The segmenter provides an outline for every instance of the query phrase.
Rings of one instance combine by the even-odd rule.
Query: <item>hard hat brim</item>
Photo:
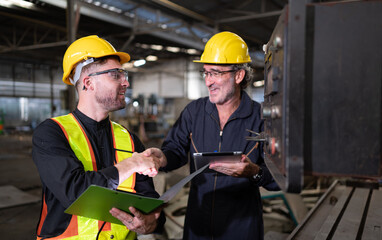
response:
[[[251,59],[250,59],[246,61],[236,62],[223,62],[225,63],[219,62],[208,61],[198,60],[193,60],[193,62],[198,63],[212,64],[217,65],[226,65],[239,64],[250,63],[251,61]]]

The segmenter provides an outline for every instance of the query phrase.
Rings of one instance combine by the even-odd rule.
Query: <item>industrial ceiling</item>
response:
[[[228,0],[127,0],[3,0],[0,3],[0,60],[23,62],[41,63],[59,66],[68,43],[80,37],[94,34],[106,39],[114,45],[117,50],[127,52],[132,56],[132,60],[145,59],[149,56],[157,58],[157,62],[180,57],[187,57],[194,58],[200,55],[207,40],[216,32],[228,30],[236,33],[243,37],[248,45],[253,59],[262,61],[262,55],[256,57],[256,52],[260,52],[263,44],[267,42],[282,10],[288,1],[284,0],[246,0],[240,1]]]

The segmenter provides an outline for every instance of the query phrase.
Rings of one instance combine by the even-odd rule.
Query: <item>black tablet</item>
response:
[[[242,152],[240,151],[231,151],[227,152],[207,152],[195,153],[193,154],[195,166],[196,170],[197,170],[208,164],[212,162],[218,161],[222,161],[227,162],[225,161],[234,162],[238,162],[241,160]]]

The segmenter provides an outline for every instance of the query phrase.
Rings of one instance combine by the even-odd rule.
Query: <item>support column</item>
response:
[[[75,6],[76,0],[67,0],[66,16],[67,18],[67,30],[68,42],[68,46],[73,42],[76,40],[76,31],[75,10]],[[69,111],[73,111],[76,107],[77,103],[77,98],[75,88],[69,85],[68,90],[68,96],[67,94],[68,100],[68,107]]]

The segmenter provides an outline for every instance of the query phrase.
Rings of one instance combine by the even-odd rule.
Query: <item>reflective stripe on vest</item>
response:
[[[68,114],[68,115],[52,118],[56,122],[57,122],[63,131],[71,147],[78,159],[82,162],[85,171],[97,171],[97,166],[93,150],[89,140],[84,130],[73,115],[74,114]],[[68,240],[77,239],[90,239],[95,240],[99,230],[104,222],[80,216],[72,215],[69,225],[63,234],[57,237],[46,239],[64,239]],[[124,127],[114,122],[110,122],[112,131],[114,149],[126,150],[130,152],[116,151],[115,154],[117,163],[131,156],[134,151],[134,145],[130,134]],[[103,228],[98,239],[136,239],[136,233],[128,230],[126,226],[110,223],[106,223]],[[118,189],[125,191],[134,192],[135,182],[135,173],[121,184]],[[38,237],[37,239],[42,239]]]

